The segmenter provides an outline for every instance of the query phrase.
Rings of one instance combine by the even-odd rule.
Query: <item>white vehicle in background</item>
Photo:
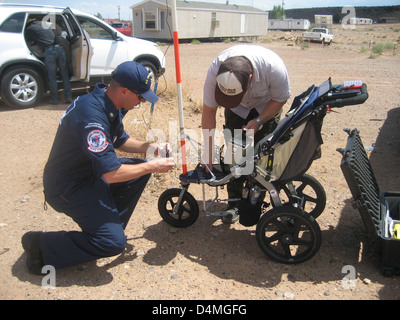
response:
[[[29,44],[25,39],[24,32],[28,21],[32,18],[38,19],[52,28],[58,38],[66,53],[72,87],[82,87],[94,84],[98,82],[106,82],[110,79],[112,71],[121,63],[125,61],[136,61],[146,67],[155,79],[161,76],[165,71],[165,57],[163,53],[154,42],[126,36],[96,17],[73,9],[53,6],[13,4],[1,3],[0,8],[0,69],[0,92],[2,100],[9,106],[24,108],[36,105],[47,90],[47,74],[43,60],[43,52],[37,46]],[[62,87],[61,80],[58,87]]]
[[[331,44],[333,40],[334,37],[330,32],[328,28],[313,28],[311,31],[305,32],[302,35],[303,41],[321,42],[322,43]]]

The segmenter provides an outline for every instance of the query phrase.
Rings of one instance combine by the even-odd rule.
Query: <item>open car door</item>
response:
[[[75,80],[90,81],[90,69],[91,59],[93,55],[93,49],[91,45],[89,35],[86,30],[82,29],[78,21],[72,12],[70,8],[66,8],[62,13],[70,27],[72,33],[70,41],[71,45],[71,50],[73,70],[73,76],[71,80]]]

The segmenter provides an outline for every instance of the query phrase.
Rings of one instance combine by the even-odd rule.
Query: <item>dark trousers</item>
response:
[[[258,113],[255,108],[251,110],[247,118],[244,119],[233,112],[229,109],[225,109],[225,128],[230,130],[233,137],[234,129],[240,129],[250,121],[254,119],[260,115]],[[254,145],[255,145],[266,136],[270,133],[274,131],[280,119],[281,113],[280,111],[275,117],[265,123],[261,130],[258,130],[255,134],[255,138]],[[227,184],[228,195],[230,199],[237,198],[241,198],[242,194],[242,188],[245,181],[243,177],[236,179]],[[231,207],[238,207],[238,202],[231,201],[230,204]]]
[[[64,94],[66,99],[71,99],[72,95],[67,64],[66,63],[66,56],[63,47],[57,45],[45,49],[44,54],[44,60],[48,75],[48,81],[50,96],[52,102],[58,102],[58,88],[56,75],[57,73],[57,68],[59,68],[62,78],[64,86]]]
[[[126,239],[124,231],[140,197],[150,177],[150,174],[127,182],[108,185],[103,179],[95,178],[86,179],[82,181],[76,180],[66,185],[62,183],[60,184],[48,177],[44,177],[44,181],[46,201],[57,211],[67,214],[79,225],[82,231],[69,231],[45,232],[41,234],[40,241],[44,265],[51,265],[58,269],[92,261],[100,258],[113,256],[122,253],[126,245]],[[141,159],[121,159],[121,163],[136,164],[146,161]]]

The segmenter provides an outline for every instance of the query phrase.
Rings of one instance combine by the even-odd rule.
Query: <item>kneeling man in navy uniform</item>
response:
[[[80,226],[81,231],[36,232],[30,231],[22,236],[22,245],[27,254],[27,267],[31,273],[40,275],[43,265],[50,265],[57,269],[71,266],[122,253],[126,245],[125,229],[130,218],[151,174],[155,172],[164,173],[175,167],[172,158],[157,157],[147,161],[143,159],[117,158],[116,149],[129,153],[146,153],[149,147],[155,149],[154,155],[160,155],[161,149],[158,145],[136,140],[125,132],[122,119],[126,111],[145,101],[155,102],[159,99],[150,88],[151,80],[147,69],[135,62],[130,61],[120,64],[114,71],[109,85],[97,84],[92,92],[76,99],[62,116],[48,160],[45,166],[43,178],[45,201],[57,211],[68,215]]]

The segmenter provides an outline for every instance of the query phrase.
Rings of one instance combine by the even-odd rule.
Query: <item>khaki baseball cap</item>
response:
[[[221,64],[216,79],[217,81],[215,91],[215,99],[218,104],[226,108],[234,108],[240,104],[249,86],[249,82],[250,76],[253,72],[253,68],[250,60],[243,56],[235,56],[227,59]]]

